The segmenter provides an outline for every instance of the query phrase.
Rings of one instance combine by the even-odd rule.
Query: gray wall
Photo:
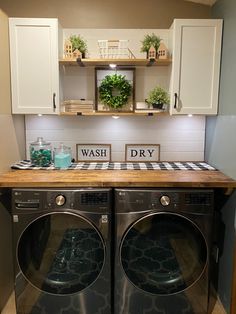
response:
[[[212,15],[213,18],[224,18],[223,42],[220,87],[219,102],[219,115],[216,117],[208,117],[206,127],[206,142],[205,159],[211,164],[215,166],[226,174],[236,179],[236,99],[235,95],[236,67],[235,57],[236,45],[235,35],[236,23],[236,4],[235,0],[220,0],[213,6]],[[225,307],[228,313],[230,313],[231,291],[231,287],[233,264],[233,247],[235,232],[235,220],[236,198],[236,193],[234,193],[227,202],[222,210],[222,216],[226,231],[225,233],[223,254],[220,259],[219,270],[219,277],[218,290],[221,300]]]

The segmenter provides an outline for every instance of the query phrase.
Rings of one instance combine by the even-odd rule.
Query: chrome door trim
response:
[[[119,245],[119,251],[118,249],[119,255],[119,262],[126,279],[136,288],[141,291],[152,295],[160,296],[164,296],[175,295],[183,292],[188,290],[189,289],[198,282],[204,273],[209,263],[209,248],[206,239],[204,235],[196,223],[191,220],[183,215],[171,212],[166,212],[160,211],[162,212],[153,212],[141,217],[133,222],[126,230],[123,235]],[[157,294],[146,291],[145,291],[137,286],[131,281],[130,280],[126,274],[125,270],[124,270],[121,258],[121,251],[123,244],[124,240],[128,233],[134,226],[136,224],[144,219],[148,218],[148,217],[157,215],[161,215],[161,214],[173,216],[177,216],[186,220],[198,230],[204,240],[207,253],[207,256],[206,261],[201,273],[200,274],[195,281],[184,289],[177,292],[166,294]]]
[[[17,244],[15,249],[16,257],[17,264],[20,272],[24,278],[29,284],[40,292],[52,295],[58,296],[62,295],[66,296],[81,293],[85,291],[86,290],[97,281],[104,268],[105,263],[106,259],[106,247],[105,242],[98,228],[89,220],[85,217],[81,215],[72,212],[68,211],[57,211],[49,212],[45,214],[38,216],[34,219],[30,221],[20,234],[17,240]],[[75,217],[80,218],[85,221],[95,229],[99,236],[103,246],[104,253],[103,264],[99,273],[95,280],[89,285],[85,288],[79,291],[71,293],[72,294],[56,294],[42,290],[40,289],[36,286],[30,281],[28,279],[23,272],[20,266],[18,258],[18,251],[19,243],[23,234],[28,227],[38,220],[44,217],[53,215],[55,214],[65,214],[75,216]]]

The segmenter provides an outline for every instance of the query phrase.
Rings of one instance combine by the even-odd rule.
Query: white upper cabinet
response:
[[[20,18],[9,18],[10,38],[11,77],[12,93],[12,113],[33,114],[53,114],[59,112],[59,86],[58,43],[58,19]]]
[[[170,92],[171,99],[170,114],[197,114],[212,115],[217,114],[218,106],[218,96],[220,67],[221,49],[222,27],[222,20],[205,19],[198,20],[179,19],[174,21],[172,28],[173,44],[172,59],[172,72]]]

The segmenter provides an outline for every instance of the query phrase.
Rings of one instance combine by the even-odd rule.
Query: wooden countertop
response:
[[[176,171],[160,170],[75,170],[53,170],[49,171],[45,170],[10,170],[0,176],[0,187],[83,187],[179,187],[212,188],[225,188],[229,191],[236,188],[236,181],[228,177],[219,171],[198,171],[180,170]]]

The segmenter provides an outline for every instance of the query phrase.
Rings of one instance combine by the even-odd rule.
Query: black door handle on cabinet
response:
[[[56,102],[55,101],[56,97],[56,93],[53,93],[53,108],[55,112],[56,106]]]
[[[178,108],[177,107],[177,95],[178,97],[177,93],[174,93],[175,100],[174,105],[174,109]]]

